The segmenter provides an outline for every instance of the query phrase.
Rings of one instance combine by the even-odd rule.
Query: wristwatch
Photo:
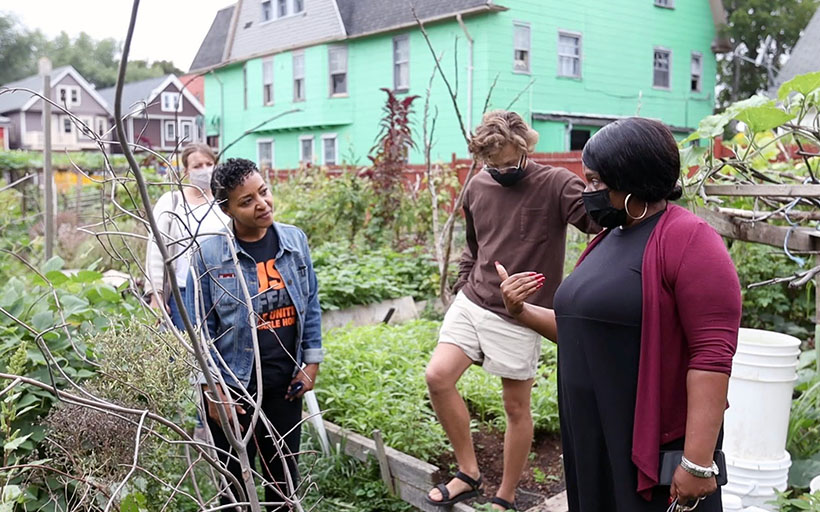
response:
[[[682,456],[680,466],[687,472],[696,477],[706,479],[716,477],[719,473],[718,467],[715,461],[712,461],[711,467],[706,467],[695,464],[689,460],[684,456]]]

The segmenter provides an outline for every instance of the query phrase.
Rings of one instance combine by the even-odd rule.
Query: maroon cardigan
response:
[[[632,460],[638,470],[638,492],[647,500],[651,499],[652,488],[658,483],[660,446],[685,436],[687,405],[686,375],[690,369],[730,374],[733,356],[736,348],[741,315],[741,297],[738,276],[721,237],[703,220],[682,207],[670,205],[658,222],[648,240],[642,263],[642,312],[641,345],[633,433]],[[582,255],[578,263],[608,234],[608,230],[596,236]]]

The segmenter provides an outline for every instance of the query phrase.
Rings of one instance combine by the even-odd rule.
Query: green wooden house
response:
[[[250,130],[250,134],[231,147],[225,154],[255,159],[262,165],[286,170],[308,162],[327,166],[363,163],[379,131],[378,123],[386,95],[380,88],[422,96],[414,105],[417,140],[421,141],[421,116],[426,92],[434,69],[434,58],[414,20],[411,4],[424,22],[432,44],[456,93],[466,127],[478,125],[490,90],[489,108],[510,108],[522,114],[541,134],[537,152],[577,151],[598,128],[618,118],[637,114],[662,120],[683,136],[713,110],[717,53],[728,49],[717,33],[725,15],[720,0],[264,0],[240,0],[234,5],[219,11],[190,68],[205,75],[206,128],[209,142],[221,148]],[[438,112],[433,159],[444,161],[469,156],[444,81],[434,78],[430,107]],[[422,163],[421,150],[412,153],[410,163]]]

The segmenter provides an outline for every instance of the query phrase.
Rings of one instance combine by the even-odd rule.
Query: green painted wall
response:
[[[674,9],[657,8],[652,0],[577,0],[571,3],[554,0],[513,0],[498,2],[511,8],[505,12],[468,17],[464,21],[474,42],[472,116],[467,112],[469,50],[464,32],[455,20],[429,25],[428,32],[452,86],[457,89],[457,100],[466,121],[469,116],[473,126],[479,124],[486,96],[497,77],[488,108],[506,108],[515,100],[512,108],[530,120],[533,114],[558,112],[608,116],[640,115],[660,119],[675,127],[693,127],[713,110],[716,64],[710,46],[715,34],[708,0],[677,1]],[[242,63],[222,68],[206,76],[206,107],[208,120],[221,115],[220,87],[215,75],[223,82],[225,140],[230,142],[248,129],[290,109],[299,108],[302,112],[288,114],[264,126],[232,147],[226,154],[256,159],[256,142],[260,139],[274,139],[276,168],[298,167],[300,136],[315,136],[316,163],[321,164],[321,135],[336,133],[340,161],[363,164],[379,130],[378,124],[386,96],[379,88],[393,88],[393,37],[408,33],[410,41],[410,94],[416,94],[414,126],[420,146],[425,93],[435,64],[422,34],[414,29],[348,40],[348,97],[329,98],[328,44],[305,48],[306,102],[293,103],[292,54],[288,52],[274,55],[274,106],[262,106],[262,58],[247,60],[248,108],[243,105]],[[466,147],[444,82],[436,75],[431,93],[431,112],[437,112],[433,158],[448,162],[453,153],[466,158]],[[580,79],[557,77],[559,29],[582,34],[582,75]],[[513,22],[525,22],[531,25],[531,73],[513,72]],[[534,120],[532,124],[541,135],[537,151],[568,151],[566,123]],[[672,50],[671,87],[667,90],[653,88],[653,53],[656,46]],[[702,93],[690,92],[690,60],[693,50],[703,55]],[[411,163],[422,163],[421,150],[412,153]],[[218,130],[209,122],[209,135]]]

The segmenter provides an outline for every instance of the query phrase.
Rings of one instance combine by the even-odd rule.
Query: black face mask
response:
[[[608,188],[601,190],[581,193],[586,211],[589,215],[599,226],[611,229],[623,225],[627,222],[627,213],[625,209],[618,209],[613,206],[611,202]]]
[[[485,167],[485,170],[491,175],[494,180],[504,187],[509,187],[520,181],[525,175],[525,159],[523,156],[516,167],[507,168],[503,171],[498,170],[497,168]]]

